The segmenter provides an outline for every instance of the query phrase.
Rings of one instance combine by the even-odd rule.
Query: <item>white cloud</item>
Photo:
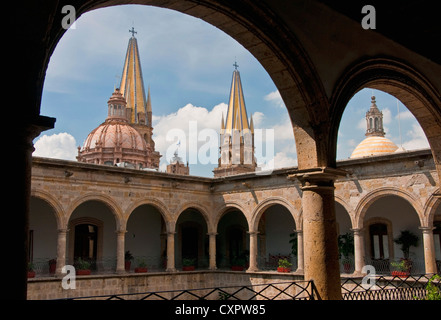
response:
[[[196,130],[198,135],[203,129],[212,129],[218,133],[220,129],[222,114],[226,115],[227,105],[224,103],[217,104],[211,111],[205,108],[195,106],[189,103],[174,113],[156,118],[156,123],[154,123],[154,134],[155,148],[163,155],[161,163],[169,163],[170,159],[167,158],[167,149],[170,153],[170,148],[176,149],[178,140],[182,141],[179,147],[179,154],[185,162],[189,158],[196,157],[200,146],[204,145],[205,141],[199,141],[196,148],[191,148],[189,145],[195,141],[189,141],[192,136],[190,130],[191,125]],[[166,141],[168,136],[174,141]],[[183,136],[178,136],[180,132]],[[216,151],[216,160],[217,158],[217,149]]]
[[[43,135],[35,142],[34,146],[35,150],[33,153],[34,156],[62,159],[65,160],[75,160],[78,152],[75,138],[71,135],[65,132],[57,134],[49,135]]]
[[[408,120],[415,119],[415,118],[412,113],[408,110],[404,111],[403,111],[396,115],[395,118],[396,119],[404,120]]]
[[[285,105],[279,91],[278,90],[271,92],[264,96],[264,100],[269,101],[275,106],[277,107],[284,108],[285,106]]]
[[[406,136],[410,136],[410,140],[403,142],[403,146],[405,150],[411,150],[418,149],[429,148],[430,146],[424,132],[419,124],[418,125],[417,123],[412,125],[412,129],[411,130],[407,132]]]

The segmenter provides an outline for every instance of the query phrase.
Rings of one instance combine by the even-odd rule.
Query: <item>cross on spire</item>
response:
[[[235,68],[236,71],[239,66],[235,60],[235,63],[233,65]]]
[[[135,31],[133,25],[131,30],[128,31],[132,33],[132,37],[134,37],[134,35],[138,32]]]

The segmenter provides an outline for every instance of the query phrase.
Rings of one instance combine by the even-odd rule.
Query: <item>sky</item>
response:
[[[262,130],[263,140],[274,135],[274,152],[264,143],[256,145],[256,156],[260,166],[288,167],[298,165],[293,132],[287,111],[274,83],[259,62],[240,44],[222,31],[199,19],[172,10],[140,5],[127,5],[100,9],[89,12],[78,18],[74,28],[67,30],[55,49],[48,66],[42,95],[41,114],[56,118],[55,128],[44,132],[34,140],[34,156],[76,160],[78,146],[82,146],[88,134],[105,120],[107,113],[107,102],[115,87],[119,84],[131,28],[135,28],[138,43],[145,89],[150,85],[153,115],[153,137],[157,150],[162,154],[160,170],[164,172],[173,151],[177,148],[178,137],[173,137],[171,130],[178,129],[186,134],[187,140],[179,145],[178,153],[184,160],[197,159],[190,163],[190,175],[213,177],[212,170],[218,165],[209,163],[191,153],[197,153],[205,143],[203,134],[196,149],[189,146],[190,135],[189,127],[196,128],[198,133],[204,133],[204,129],[220,130],[222,113],[226,115],[230,87],[235,61],[239,66],[248,115],[252,115],[255,127]],[[349,102],[342,119],[339,130],[337,152],[337,159],[346,159],[365,137],[365,113],[369,108],[372,94],[376,95],[377,105],[383,112],[386,137],[408,150],[430,147],[416,120],[403,104],[387,93],[366,88],[358,92]]]

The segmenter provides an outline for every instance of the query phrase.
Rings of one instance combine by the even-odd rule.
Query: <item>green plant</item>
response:
[[[344,259],[348,259],[350,255],[354,255],[354,241],[352,233],[348,232],[346,234],[340,235],[338,237],[339,258],[339,260],[343,254]]]
[[[290,238],[289,243],[291,243],[291,253],[295,256],[297,256],[298,245],[298,241],[297,232],[295,232],[290,234]]]
[[[404,272],[408,270],[408,267],[406,265],[405,260],[400,260],[400,262],[394,261],[389,264],[395,268],[399,270],[397,271],[402,271]]]
[[[28,266],[27,270],[30,272],[34,271],[34,264],[32,262],[28,262]]]
[[[137,258],[136,261],[137,265],[139,268],[143,268],[147,267],[147,265],[146,261],[142,258]]]
[[[279,259],[278,264],[279,268],[290,268],[292,265],[293,264],[286,259]]]
[[[195,259],[191,258],[183,258],[182,262],[183,266],[194,266],[195,264]]]
[[[86,261],[81,258],[78,258],[75,264],[75,267],[80,270],[86,270],[90,269],[91,264],[89,263],[91,262]]]
[[[441,278],[440,276],[436,274],[437,275],[432,276],[428,283],[426,287],[426,300],[441,300],[441,293],[440,286],[439,288]],[[438,280],[438,286],[437,286],[432,282],[436,280]]]
[[[408,230],[403,230],[398,237],[394,239],[394,242],[399,245],[401,245],[401,249],[403,253],[404,259],[409,259],[410,247],[415,246],[413,247],[417,247],[419,239],[417,235]]]
[[[125,261],[132,261],[134,258],[132,254],[131,254],[129,250],[125,252]]]
[[[246,262],[246,260],[244,258],[240,257],[234,257],[231,262],[232,266],[245,266]]]

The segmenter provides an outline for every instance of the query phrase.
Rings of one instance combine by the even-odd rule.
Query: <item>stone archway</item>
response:
[[[398,98],[409,110],[415,117],[421,126],[429,142],[437,169],[438,173],[441,173],[441,114],[439,111],[441,108],[441,97],[429,80],[407,63],[388,57],[379,57],[360,61],[349,67],[341,77],[333,93],[331,100],[331,131],[329,142],[329,159],[330,163],[335,163],[338,129],[345,107],[354,94],[363,88],[368,87],[384,91]]]

